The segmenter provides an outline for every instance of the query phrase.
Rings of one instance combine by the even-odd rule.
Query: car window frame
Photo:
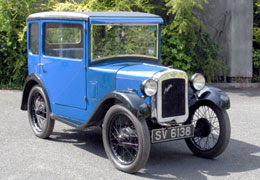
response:
[[[28,28],[28,35],[27,33],[28,37],[28,48],[27,46],[28,50],[28,54],[34,56],[39,56],[40,54],[40,27],[41,29],[40,24],[38,21],[30,21],[27,26]],[[38,37],[37,35],[38,39],[38,53],[36,54],[32,52],[31,47],[32,47],[31,44],[31,25],[33,24],[37,24],[38,26]]]
[[[86,57],[86,42],[85,37],[86,39],[85,31],[86,33],[85,21],[81,21],[71,20],[70,21],[64,20],[42,20],[41,24],[42,34],[42,43],[41,41],[42,47],[42,56],[45,58],[59,59],[68,60],[81,61],[85,59]],[[53,23],[70,24],[76,24],[81,26],[82,27],[81,31],[82,29],[81,39],[83,48],[82,57],[83,58],[76,58],[66,57],[54,56],[46,55],[45,52],[45,26],[43,26],[47,23]]]
[[[151,63],[158,64],[158,62],[160,58],[161,39],[160,35],[161,31],[161,25],[156,23],[150,23],[152,24],[146,23],[131,23],[128,25],[156,25],[157,27],[157,48],[156,57],[142,56],[137,56],[139,55],[133,56],[124,56],[108,57],[97,60],[95,60],[91,59],[91,53],[92,53],[91,49],[92,45],[92,41],[91,36],[92,38],[91,32],[92,34],[92,30],[91,26],[94,25],[119,25],[116,23],[110,23],[112,24],[104,23],[105,24],[101,23],[102,24],[96,23],[90,23],[89,26],[89,48],[88,52],[89,54],[89,64],[91,65],[95,65],[109,62],[118,61],[126,62],[123,60],[140,61],[141,58],[141,60],[150,62]],[[126,22],[125,24],[127,24]]]

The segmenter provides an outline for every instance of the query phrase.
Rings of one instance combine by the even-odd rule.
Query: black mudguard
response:
[[[115,104],[121,103],[122,104],[127,108],[138,118],[145,118],[150,117],[150,108],[144,100],[134,92],[130,91],[114,91],[104,96],[100,101],[95,110],[90,117],[86,123],[83,127],[96,126],[101,124],[104,117],[108,109],[114,105]]]
[[[221,90],[217,88],[208,86],[206,86],[200,91],[194,91],[193,89],[189,88],[189,107],[190,107],[199,102],[204,101],[209,101],[213,103],[217,106],[222,109],[229,109],[230,107],[230,100],[227,94]]]
[[[101,101],[101,102],[105,100],[105,99],[114,98],[122,102],[137,118],[141,117],[146,118],[150,116],[150,109],[149,107],[144,100],[144,99],[137,95],[136,92],[128,91],[115,91],[111,93],[110,93],[104,97]]]
[[[43,90],[44,91],[47,98],[49,104],[49,101],[48,94],[47,94],[43,84],[42,83],[39,77],[34,74],[30,74],[26,79],[24,85],[22,97],[21,108],[21,110],[27,110],[27,104],[28,98],[31,88],[35,85],[39,85]],[[49,106],[50,108],[50,103]]]

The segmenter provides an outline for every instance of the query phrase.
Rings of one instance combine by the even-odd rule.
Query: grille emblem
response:
[[[170,84],[164,89],[164,95],[169,92],[169,91],[173,86],[174,85]]]

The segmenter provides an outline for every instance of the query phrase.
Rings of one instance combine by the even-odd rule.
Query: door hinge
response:
[[[86,64],[84,67],[84,70],[87,70]]]
[[[88,97],[84,96],[84,99],[87,103],[87,98]]]

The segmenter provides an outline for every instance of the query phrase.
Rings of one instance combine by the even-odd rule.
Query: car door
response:
[[[52,106],[64,106],[83,109],[86,109],[86,92],[85,51],[84,52],[85,46],[85,21],[62,21],[46,20],[41,22],[42,30],[42,43],[41,69],[40,73],[46,89],[48,93],[51,105]]]

